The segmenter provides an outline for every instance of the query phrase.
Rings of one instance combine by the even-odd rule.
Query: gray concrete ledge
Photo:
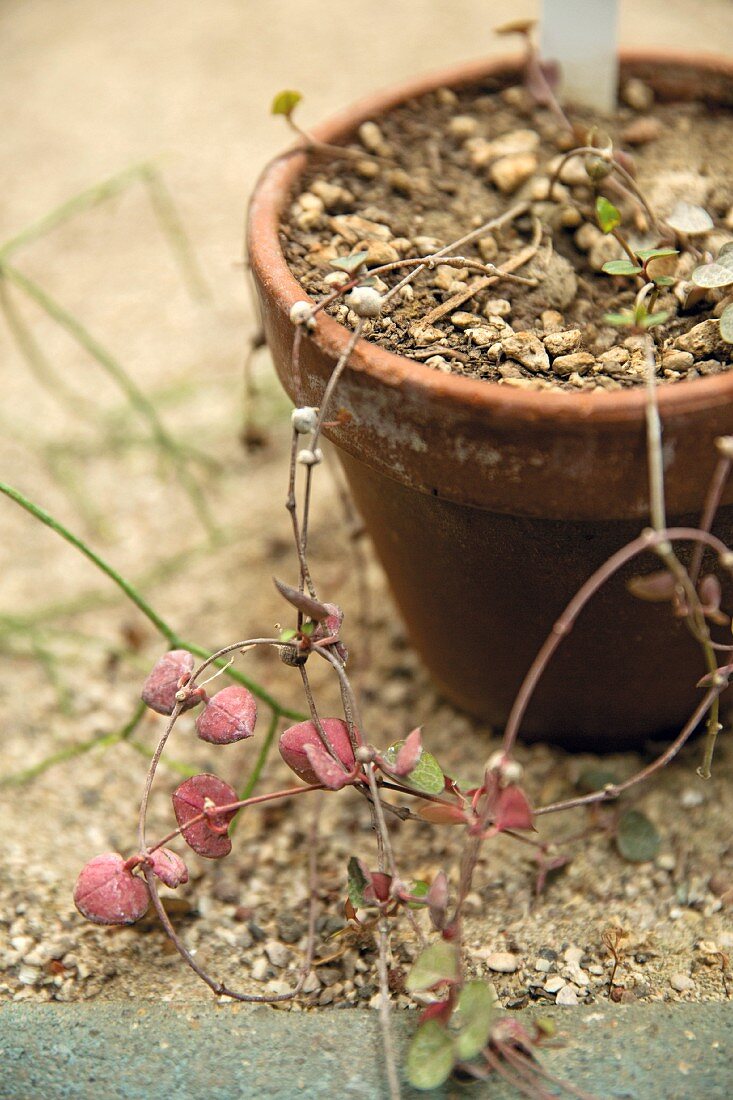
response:
[[[136,1006],[99,1002],[70,1005],[6,1005],[0,1008],[0,1097],[4,1100],[87,1100],[232,1100],[343,1097],[352,1100],[377,1100],[386,1095],[376,1013],[334,1010],[297,1014],[260,1007],[223,1005],[191,1009],[182,1004]],[[733,1011],[728,1005],[610,1006],[542,1011],[556,1020],[561,1046],[542,1052],[543,1064],[553,1073],[598,1097],[631,1100],[715,1100],[733,1095]],[[452,1086],[430,1096],[508,1099],[515,1094],[497,1080],[487,1085]],[[399,1044],[403,1048],[416,1017],[404,1013],[395,1020]],[[405,1088],[405,1099],[426,1096]]]

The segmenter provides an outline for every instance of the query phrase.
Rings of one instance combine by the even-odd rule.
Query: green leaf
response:
[[[708,212],[701,207],[683,200],[678,202],[670,215],[666,219],[669,226],[677,231],[690,236],[705,234],[714,228],[714,223]]]
[[[457,948],[446,940],[441,940],[429,946],[420,954],[410,970],[406,980],[406,988],[408,992],[415,992],[430,989],[443,981],[457,982],[459,974],[459,960]]]
[[[674,277],[667,275],[663,275],[657,276],[651,275],[652,280],[656,286],[661,287],[670,286],[674,285],[676,281]]]
[[[355,909],[364,908],[365,904],[364,895],[364,890],[369,883],[369,880],[365,874],[357,857],[351,857],[348,864],[348,897]]]
[[[477,1056],[487,1044],[495,1013],[496,993],[491,986],[482,981],[473,981],[466,984],[459,995],[456,1007],[460,1029],[455,1042],[456,1053],[461,1060],[469,1060]]]
[[[670,315],[669,311],[661,311],[656,313],[647,315],[640,319],[639,322],[644,329],[648,329],[657,325],[665,323],[669,319]]]
[[[623,313],[608,313],[604,315],[603,319],[605,323],[620,327],[630,327],[636,323],[633,313],[628,311]]]
[[[297,635],[297,631],[293,629],[286,629],[281,632],[279,639],[282,642],[288,642],[293,639]]]
[[[407,776],[401,777],[400,782],[423,793],[432,794],[439,794],[445,789],[445,780],[443,772],[436,758],[431,754],[423,749],[417,764]],[[406,743],[402,740],[391,745],[383,755],[388,768],[394,767],[399,749]]]
[[[301,627],[301,632],[302,634],[310,637],[313,633],[316,628],[316,623],[312,621],[305,621]]]
[[[679,255],[679,250],[668,248],[656,248],[652,249],[635,250],[635,255],[640,259],[645,262],[651,259],[661,257],[666,257],[675,255]]]
[[[413,885],[410,891],[411,895],[416,899],[426,897],[430,888],[428,883],[419,879]],[[426,903],[422,903],[416,900],[408,903],[408,908],[413,909],[422,909]]]
[[[596,214],[599,226],[604,234],[608,234],[621,223],[621,216],[619,211],[606,197],[598,195],[596,199]]]
[[[353,274],[362,266],[368,255],[368,251],[360,251],[349,256],[338,258],[330,261],[330,266],[336,269],[344,271],[349,274]]]
[[[602,265],[602,271],[608,274],[617,275],[632,275],[640,273],[642,270],[641,266],[635,265],[628,259],[620,259],[608,261]]]
[[[300,92],[293,90],[281,90],[274,98],[272,102],[271,111],[272,115],[281,115],[290,118],[293,112],[303,98]]]
[[[597,766],[590,766],[582,771],[577,780],[575,785],[578,790],[585,794],[600,790],[609,785],[616,785],[618,782],[618,777],[611,771],[605,768]]]
[[[692,272],[691,279],[697,285],[707,289],[727,286],[733,283],[733,249],[725,251],[721,250],[716,261],[698,267]]]
[[[533,1021],[536,1027],[542,1034],[545,1038],[552,1038],[556,1034],[557,1028],[555,1021],[547,1017],[536,1017]]]
[[[622,857],[631,862],[644,862],[654,859],[660,849],[660,837],[654,825],[644,814],[636,810],[628,810],[620,817],[616,838],[616,846]]]
[[[408,1080],[413,1087],[420,1090],[436,1089],[448,1079],[455,1063],[455,1057],[451,1038],[445,1029],[435,1020],[429,1020],[418,1028],[410,1044],[407,1055],[406,1066]]]
[[[720,333],[721,337],[726,343],[733,344],[733,304],[729,304],[723,311],[720,318]]]

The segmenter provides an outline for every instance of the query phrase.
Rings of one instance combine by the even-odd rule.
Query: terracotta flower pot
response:
[[[648,513],[643,388],[572,394],[522,391],[439,372],[360,340],[339,386],[337,403],[352,412],[352,421],[327,433],[338,449],[349,483],[416,648],[446,697],[501,728],[519,683],[561,609],[588,575],[645,525]],[[614,579],[588,606],[543,678],[523,724],[522,735],[604,750],[666,733],[685,720],[698,699],[695,683],[704,670],[699,648],[665,605],[643,603],[627,594],[625,577],[657,566],[652,558]],[[291,353],[293,330],[288,317],[292,302],[307,297],[287,267],[279,240],[278,223],[305,165],[303,155],[276,159],[263,173],[250,204],[248,250],[264,313],[266,334],[282,384],[296,403],[316,405],[349,332],[329,316],[320,315],[316,333],[302,344],[300,377],[293,377]],[[714,437],[733,432],[732,372],[661,388],[668,513],[675,523],[695,523],[715,460]],[[699,98],[733,107],[733,63],[716,58],[626,54],[622,72],[650,82],[659,100]],[[497,87],[517,81],[517,59],[500,59],[433,74],[359,103],[319,128],[316,136],[331,143],[345,140],[363,122],[434,88],[482,83]],[[715,530],[729,541],[733,531],[733,485],[729,485]]]

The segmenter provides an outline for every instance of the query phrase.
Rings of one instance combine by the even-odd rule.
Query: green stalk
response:
[[[271,746],[276,735],[281,715],[273,711],[266,735],[253,769],[242,791],[239,796],[240,800],[245,800],[252,796],[268,757]]]
[[[202,523],[212,537],[216,537],[216,526],[211,518],[206,500],[197,481],[190,474],[178,444],[168,433],[159,419],[156,409],[110,352],[70,313],[46,292],[41,286],[12,266],[2,263],[0,274],[11,281],[34,301],[53,320],[58,324],[100,365],[127,397],[131,405],[148,423],[156,443],[171,458],[179,481],[191,500]]]
[[[656,392],[656,355],[652,338],[647,336],[646,403],[646,429],[650,510],[651,525],[656,532],[666,529],[666,517],[664,475],[662,451],[662,427]],[[705,618],[701,608],[696,588],[686,568],[682,565],[669,542],[665,541],[656,548],[656,552],[684,592],[690,613],[695,624],[707,671],[713,674],[717,671],[718,665]],[[718,734],[721,730],[719,697],[716,695],[711,703],[706,724],[706,736],[703,763],[698,769],[698,775],[704,779],[709,779]]]
[[[103,182],[85,190],[59,206],[23,230],[4,244],[0,250],[0,260],[4,260],[21,248],[41,238],[77,214],[90,210],[124,190],[131,183],[141,178],[143,166],[136,165]]]
[[[84,397],[74,392],[66,383],[62,375],[55,371],[39,346],[33,334],[18,310],[10,295],[0,266],[0,308],[4,315],[10,333],[15,341],[19,351],[39,384],[49,392],[55,400],[78,418],[82,417],[89,422],[98,420],[98,413],[86,401]]]
[[[173,629],[150,605],[131,583],[60,522],[16,489],[0,481],[0,491],[18,504],[30,514],[63,538],[87,558],[117,586],[148,620],[171,648],[186,649],[205,660],[210,654],[205,648],[182,639]],[[280,716],[301,720],[306,716],[283,706],[268,692],[257,683],[230,667],[226,672],[232,679],[246,687]],[[227,663],[223,659],[215,663],[222,669]]]
[[[38,763],[20,771],[0,778],[0,786],[19,786],[37,777],[53,766],[83,755],[97,747],[104,748],[128,739],[140,723],[147,709],[144,704],[140,702],[129,720],[121,729],[100,737],[96,735],[86,740],[60,750],[48,756]]]
[[[140,177],[147,189],[149,198],[160,228],[180,268],[184,280],[192,297],[201,301],[211,301],[211,293],[196,260],[194,252],[172,196],[158,171],[151,164],[143,164],[140,169]]]
[[[62,204],[6,242],[0,249],[0,261],[8,259],[18,250],[39,239],[77,215],[91,210],[124,191],[133,183],[140,182],[146,189],[161,230],[179,267],[190,294],[195,298],[207,300],[211,297],[207,285],[196,261],[194,252],[172,197],[154,164],[145,162],[134,166],[82,192]]]

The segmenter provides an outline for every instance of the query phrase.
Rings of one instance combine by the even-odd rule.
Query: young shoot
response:
[[[621,328],[625,328],[637,333],[643,333],[666,322],[670,316],[669,311],[650,312],[645,300],[637,300],[632,308],[605,314],[603,319],[607,324]],[[646,284],[644,290],[650,289],[652,284]]]
[[[618,208],[605,197],[600,195],[596,197],[595,211],[599,227],[604,234],[611,234],[619,241],[627,255],[627,259],[610,260],[603,264],[602,271],[608,274],[618,276],[639,276],[647,283],[652,283],[655,288],[669,287],[675,283],[675,278],[669,271],[677,263],[671,258],[680,255],[677,249],[662,247],[647,249],[634,249],[622,234],[620,227],[622,219]]]
[[[276,94],[272,102],[271,109],[271,113],[276,116],[280,116],[284,117],[286,121],[297,133],[302,134],[301,130],[295,123],[293,119],[293,113],[303,98],[302,94],[295,90],[285,89]]]

